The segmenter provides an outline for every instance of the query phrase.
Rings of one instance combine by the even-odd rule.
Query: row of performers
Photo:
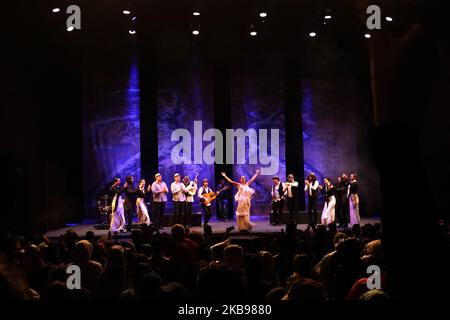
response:
[[[211,203],[219,194],[227,192],[231,185],[237,187],[237,192],[234,198],[238,204],[236,212],[237,220],[237,226],[239,230],[249,230],[255,225],[250,222],[250,209],[252,197],[255,191],[250,186],[259,174],[259,169],[248,182],[243,175],[238,182],[230,180],[225,173],[221,174],[228,183],[222,180],[216,193],[209,187],[207,179],[203,179],[201,187],[197,187],[198,173],[192,182],[186,175],[182,182],[180,175],[176,173],[170,187],[174,209],[173,214],[173,222],[190,226],[194,197],[198,196],[204,215],[204,225],[207,225],[211,217]],[[152,194],[154,209],[154,225],[160,228],[169,190],[161,174],[157,173],[154,182],[146,187],[145,179],[140,179],[137,188],[133,186],[133,176],[128,176],[125,183],[122,187],[120,178],[115,178],[110,190],[113,195],[111,224],[110,231],[115,232],[124,231],[125,227],[131,230],[133,212],[137,211],[139,223],[150,225],[150,220],[145,201],[146,192]],[[314,173],[310,173],[305,182],[304,190],[308,197],[309,227],[314,227],[317,217],[317,200],[319,191],[324,192],[326,200],[322,212],[321,223],[327,225],[335,222],[335,214],[337,210],[338,222],[343,227],[348,227],[349,215],[351,225],[360,223],[359,212],[358,184],[356,174],[351,174],[350,178],[345,174],[338,178],[337,186],[333,185],[330,178],[325,178],[323,186],[319,184]],[[281,224],[281,218],[286,200],[288,210],[292,217],[297,211],[299,184],[290,173],[286,182],[282,183],[278,177],[273,177],[273,183],[271,192],[272,198],[271,225]]]
[[[249,187],[260,173],[258,169],[253,177],[248,182],[244,176],[240,178],[239,182],[233,181],[227,177],[225,173],[222,173],[223,179],[219,187],[221,188],[214,192],[209,186],[207,179],[203,179],[201,187],[198,189],[198,173],[192,182],[187,175],[181,182],[181,176],[177,172],[174,176],[174,180],[170,186],[170,191],[172,195],[173,210],[173,222],[189,226],[191,221],[193,201],[194,203],[194,197],[198,197],[204,214],[204,225],[207,225],[211,218],[212,213],[211,206],[212,202],[223,192],[230,189],[230,185],[237,187],[238,191],[235,196],[238,206],[236,211],[237,221],[237,227],[241,230],[250,230],[254,225],[249,218],[251,197],[255,191]],[[137,187],[133,187],[134,180],[132,176],[128,176],[124,185],[122,186],[120,178],[115,178],[110,190],[113,196],[112,207],[112,217],[110,227],[110,232],[124,232],[126,227],[131,232],[133,212],[137,212],[139,224],[151,224],[150,219],[145,201],[146,192],[152,194],[152,198],[154,213],[154,219],[153,223],[156,227],[161,228],[162,220],[169,190],[160,173],[156,173],[154,182],[146,187],[146,180],[140,179]],[[223,213],[226,208],[222,208]]]
[[[304,191],[308,200],[308,212],[309,218],[308,229],[315,226],[317,219],[318,196],[319,192],[324,194],[325,200],[320,221],[324,226],[334,223],[337,214],[338,226],[346,228],[350,225],[360,224],[358,187],[357,174],[348,175],[344,173],[337,179],[337,183],[334,185],[331,178],[323,178],[323,185],[320,184],[315,175],[312,171],[304,182]],[[273,177],[272,192],[271,190],[272,200],[271,224],[276,225],[281,223],[281,218],[285,203],[287,201],[287,208],[291,216],[297,213],[298,195],[299,184],[295,179],[293,175],[289,173],[287,182],[281,183],[279,177]]]

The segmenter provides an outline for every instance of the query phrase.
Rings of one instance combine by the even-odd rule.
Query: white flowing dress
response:
[[[359,199],[358,194],[350,194],[349,199],[350,211],[349,209],[350,217],[350,225],[352,226],[356,224],[360,224],[359,202]]]
[[[238,191],[235,196],[235,200],[238,202],[237,211],[236,209],[237,225],[239,231],[246,230],[250,230],[256,225],[250,221],[250,214],[251,200],[253,193],[254,195],[255,190],[244,184],[240,184]]]
[[[333,195],[328,198],[328,202],[326,201],[325,201],[323,210],[322,212],[321,221],[323,225],[327,225],[333,223],[335,220],[335,213],[336,199],[334,195]]]
[[[113,212],[110,227],[110,231],[113,232],[117,232],[123,230],[124,230],[125,224],[125,220],[123,203],[124,201],[121,195],[121,194],[116,193],[113,199],[112,204]]]
[[[145,199],[143,198],[137,198],[136,202],[138,218],[138,223],[141,224],[145,224],[150,225],[150,220],[146,204],[145,203]]]

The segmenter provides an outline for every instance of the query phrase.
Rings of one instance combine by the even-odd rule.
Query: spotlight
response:
[[[393,20],[393,18],[389,16],[386,16],[385,18],[388,22],[392,22]]]
[[[69,30],[69,32],[74,30],[74,27],[73,26],[69,26],[67,29],[68,32]]]
[[[135,30],[131,29],[130,31],[129,29],[129,34],[135,35],[134,34],[137,32]]]
[[[199,30],[193,30],[192,33],[194,35],[199,35]]]
[[[57,13],[60,12],[60,8],[53,8],[52,11],[53,13]]]
[[[371,35],[367,33],[363,36],[368,39],[371,38]]]
[[[192,13],[194,14],[192,15],[196,16],[200,16],[200,12],[196,11]]]
[[[330,15],[325,15],[324,18],[328,20],[332,18],[332,16]]]
[[[265,12],[260,12],[259,15],[262,19],[263,18],[267,17],[267,13]]]
[[[128,15],[131,13],[129,10],[123,10],[123,14]]]
[[[257,34],[257,32],[253,24],[251,24],[250,27],[250,35],[252,36],[256,36]]]
[[[310,32],[309,35],[311,37],[315,37],[317,34],[314,32]]]

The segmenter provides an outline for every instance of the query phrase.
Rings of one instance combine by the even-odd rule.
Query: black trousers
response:
[[[224,198],[220,199],[221,198],[217,199],[217,204],[216,208],[217,210],[216,214],[218,219],[224,219],[228,217],[228,200]]]
[[[289,221],[290,223],[294,223],[298,212],[297,199],[296,197],[288,197],[287,200],[287,206],[289,213]]]
[[[208,205],[201,204],[202,209],[204,212],[204,224],[208,224],[211,218],[211,206],[206,206]]]
[[[184,220],[184,207],[185,202],[177,201],[173,201],[173,205],[174,209],[173,214],[173,223],[176,224],[180,224],[184,222],[185,221],[181,221]]]
[[[187,202],[186,200],[185,204],[184,213],[184,218],[183,225],[191,225],[192,209],[193,203],[191,202]]]
[[[336,204],[336,206],[335,211],[336,209],[337,222],[342,226],[347,226],[348,224],[349,218],[349,204],[348,199],[344,198],[346,199],[337,199]]]
[[[136,206],[130,205],[128,205],[126,209],[124,211],[126,222],[128,232],[132,230],[132,221],[134,213],[135,211],[136,213]]]
[[[165,202],[153,202],[154,208],[154,224],[158,227],[160,227],[162,225],[162,221],[164,213],[165,207]]]
[[[283,212],[284,204],[284,200],[279,200],[281,201],[272,202],[272,209],[271,213],[270,222],[272,224],[277,224],[281,223],[281,220]]]
[[[311,226],[315,226],[317,222],[317,196],[308,196],[308,207],[309,225]]]

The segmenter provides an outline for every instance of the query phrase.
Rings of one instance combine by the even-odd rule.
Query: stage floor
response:
[[[93,227],[97,224],[86,222],[81,224],[70,224],[65,227],[49,231],[45,235],[49,238],[57,238],[62,234],[69,230],[73,230],[80,236],[84,236],[89,231],[93,231],[95,236],[98,237],[107,236],[108,230],[100,230]],[[251,219],[256,225],[251,233],[273,233],[282,232],[286,225],[278,226],[271,226],[268,217],[255,216]],[[218,234],[225,233],[227,228],[231,226],[236,226],[235,221],[228,221],[214,220],[212,219],[209,224],[211,225],[213,233]],[[368,223],[379,223],[380,219],[376,217],[370,218],[361,218],[361,225]],[[189,229],[203,233],[203,227],[195,226]],[[170,227],[166,227],[159,231],[161,232],[170,234],[171,229]],[[125,232],[120,234],[120,238],[126,238],[130,236],[131,233]],[[307,228],[307,224],[298,224],[298,228],[303,230]],[[232,234],[237,232],[235,229]]]

